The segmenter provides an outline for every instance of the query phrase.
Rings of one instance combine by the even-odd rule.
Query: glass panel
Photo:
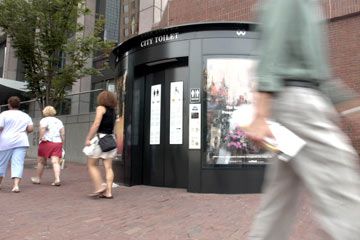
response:
[[[0,77],[3,77],[4,65],[5,58],[6,48],[6,41],[5,41],[1,43],[0,44]]]
[[[160,22],[161,20],[161,10],[157,8],[154,8],[153,22],[156,23]]]
[[[115,93],[113,94],[117,94],[116,90],[115,81],[113,80],[109,80],[107,81],[107,85],[106,89],[109,91]]]
[[[128,5],[124,5],[123,8],[123,12],[126,13],[130,10],[129,9]]]
[[[252,73],[255,67],[256,61],[252,59],[230,58],[208,58],[206,64],[206,107],[207,127],[206,150],[206,165],[253,164],[263,164],[270,155],[258,147],[246,137],[240,127],[250,123],[253,115],[253,98],[252,89],[254,89],[254,82],[252,77]]]
[[[136,16],[132,15],[131,26],[131,34],[135,34],[136,32],[136,22],[135,17]]]

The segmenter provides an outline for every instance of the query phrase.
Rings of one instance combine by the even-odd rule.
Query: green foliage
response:
[[[90,31],[78,22],[78,18],[92,14],[90,10],[85,6],[83,0],[2,0],[0,3],[0,28],[10,37],[12,45],[16,52],[16,56],[24,63],[25,76],[31,95],[40,101],[42,107],[49,104],[55,105],[62,101],[65,95],[66,89],[71,86],[79,78],[89,74],[91,75],[100,73],[96,69],[87,66],[90,58],[96,53],[101,52],[106,58],[114,44],[103,40],[100,33],[103,31],[104,19],[99,17],[91,34],[86,34]]]

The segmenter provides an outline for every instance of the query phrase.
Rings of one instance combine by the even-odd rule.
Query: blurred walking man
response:
[[[313,0],[268,0],[262,5],[261,20],[261,31],[262,41],[260,61],[258,67],[258,79],[256,109],[256,115],[252,124],[246,129],[249,137],[260,142],[265,137],[272,137],[271,133],[266,123],[266,119],[270,118],[282,124],[307,142],[305,147],[292,159],[288,163],[277,159],[269,167],[266,174],[263,201],[248,238],[253,239],[277,240],[288,239],[296,211],[297,199],[301,186],[304,186],[310,195],[320,225],[329,237],[336,240],[360,239],[360,181],[357,163],[358,157],[349,140],[339,128],[339,118],[329,99],[335,104],[353,103],[353,99],[347,96],[348,91],[337,86],[334,95],[326,96],[327,90],[334,86],[332,81],[327,58],[325,31],[321,22],[320,9],[318,2]]]

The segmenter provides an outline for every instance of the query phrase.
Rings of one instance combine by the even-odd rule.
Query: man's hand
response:
[[[265,137],[273,137],[271,132],[269,128],[265,118],[261,117],[256,117],[252,123],[248,127],[244,128],[245,133],[248,138],[254,141],[259,143],[262,142]]]
[[[247,127],[243,128],[248,138],[254,141],[259,143],[263,141],[264,137],[273,137],[266,121],[267,119],[270,115],[270,110],[272,98],[272,94],[260,92],[255,95],[255,118],[253,122]]]

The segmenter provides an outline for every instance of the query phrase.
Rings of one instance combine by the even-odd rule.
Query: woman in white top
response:
[[[29,115],[19,110],[20,104],[20,100],[17,96],[13,96],[8,99],[8,104],[9,110],[5,111],[0,114],[0,185],[6,172],[9,160],[11,160],[11,177],[14,181],[12,192],[16,193],[20,192],[19,185],[22,177],[26,152],[29,146],[28,136],[27,133],[33,132],[33,123]]]
[[[55,117],[57,111],[51,106],[46,106],[42,112],[44,117],[40,121],[39,139],[40,141],[38,149],[38,155],[37,176],[30,179],[35,184],[40,184],[41,178],[44,170],[44,166],[48,158],[50,158],[53,165],[54,175],[55,179],[51,186],[61,186],[60,175],[61,168],[60,165],[60,161],[62,157],[62,153],[63,145],[65,134],[65,130],[62,121]]]

